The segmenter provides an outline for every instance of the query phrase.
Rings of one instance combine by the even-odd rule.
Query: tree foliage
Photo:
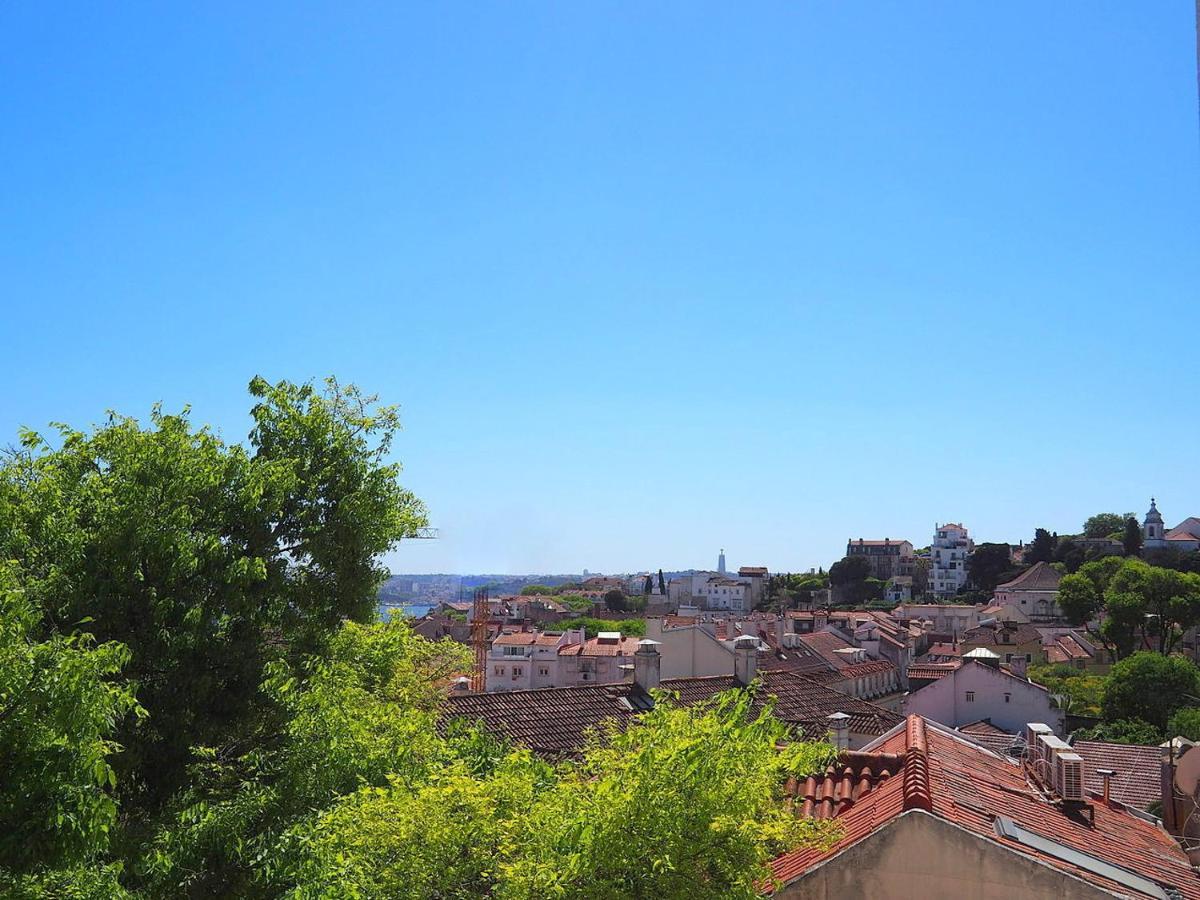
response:
[[[1056,534],[1052,534],[1044,528],[1037,528],[1033,539],[1026,549],[1022,560],[1028,565],[1032,565],[1038,562],[1053,562],[1053,556],[1058,540]]]
[[[589,616],[580,616],[562,620],[554,624],[555,628],[562,630],[584,628],[587,638],[594,638],[600,631],[615,632],[621,632],[623,635],[641,637],[645,635],[646,623],[644,618],[630,618],[617,620],[609,619],[601,619]]]
[[[967,568],[972,586],[978,591],[990,594],[1003,579],[1014,571],[1011,559],[1011,549],[1007,543],[982,543],[975,546],[967,561]]]
[[[1200,693],[1200,671],[1193,662],[1185,658],[1144,651],[1135,654],[1114,664],[1104,688],[1102,706],[1105,719],[1110,722],[1125,719],[1142,719],[1161,731],[1166,725],[1172,713],[1181,706],[1195,704],[1194,698]]]
[[[736,691],[708,706],[680,710],[662,694],[656,707],[624,732],[614,729],[596,734],[579,762],[552,768],[519,750],[507,751],[481,772],[459,759],[421,783],[394,778],[385,786],[362,788],[290,831],[281,845],[281,874],[292,886],[290,896],[301,898],[385,896],[456,897],[753,897],[771,856],[803,842],[824,843],[835,834],[829,825],[796,818],[779,802],[786,775],[818,770],[828,758],[828,747],[793,743],[779,751],[788,730],[770,714],[751,715],[749,694]]]
[[[1129,655],[1139,644],[1162,653],[1170,652],[1186,630],[1200,623],[1200,576],[1150,565],[1136,558],[1110,556],[1083,565],[1077,573],[1064,576],[1059,589],[1059,604],[1068,620],[1075,624],[1083,624],[1102,614],[1100,635],[1118,655]]]
[[[1051,693],[1064,695],[1069,699],[1068,712],[1073,715],[1099,717],[1102,713],[1101,705],[1106,677],[1082,671],[1065,664],[1030,666],[1028,676],[1030,680],[1047,688]]]
[[[854,604],[863,603],[873,599],[882,599],[883,582],[872,578],[871,564],[866,557],[861,555],[853,555],[846,557],[832,565],[829,571],[829,583],[840,602]]]
[[[443,695],[471,662],[461,645],[420,639],[403,620],[375,621],[381,554],[424,522],[424,508],[398,481],[399,467],[388,460],[397,414],[351,387],[278,384],[251,382],[253,430],[244,446],[155,408],[147,426],[117,415],[88,433],[59,425],[53,443],[27,431],[0,473],[0,896],[44,900],[143,897],[752,896],[774,853],[829,838],[831,826],[797,819],[779,800],[785,778],[824,767],[830,749],[798,741],[768,710],[752,711],[748,693],[734,692],[706,707],[677,709],[665,694],[639,724],[595,734],[582,759],[550,766],[467,725],[440,720]],[[645,621],[587,622],[584,627],[643,634]]]
[[[152,806],[180,785],[192,744],[219,744],[252,726],[262,711],[258,688],[265,666],[284,646],[295,653],[316,651],[342,618],[368,622],[375,614],[377,589],[385,574],[377,557],[425,522],[423,506],[397,483],[399,466],[386,460],[398,422],[395,409],[331,380],[324,389],[255,379],[250,384],[253,426],[247,446],[227,443],[209,429],[192,427],[187,410],[176,416],[154,409],[148,426],[118,415],[89,433],[58,425],[56,444],[28,431],[20,448],[0,469],[0,556],[20,561],[24,588],[42,614],[41,633],[69,632],[85,617],[97,641],[123,643],[130,651],[126,672],[138,685],[138,697],[149,717],[123,723],[116,738],[128,749],[121,759],[125,797]]]
[[[1137,745],[1157,745],[1163,740],[1162,731],[1154,725],[1141,719],[1133,718],[1108,722],[1104,722],[1090,728],[1080,730],[1075,734],[1078,739]]]
[[[111,738],[119,723],[140,713],[131,686],[117,679],[130,660],[127,648],[114,642],[100,643],[83,633],[39,635],[39,610],[18,586],[18,572],[13,564],[0,564],[0,758],[3,762],[3,776],[0,780],[0,884],[33,895],[45,885],[71,880],[70,869],[94,862],[108,846],[109,835],[117,823],[116,774],[111,762],[121,747]]]
[[[605,593],[603,598],[605,606],[609,611],[618,612],[623,612],[629,610],[629,601],[624,592],[618,589],[611,589]]]
[[[1085,537],[1096,538],[1119,536],[1123,530],[1127,519],[1133,517],[1133,513],[1127,513],[1123,515],[1114,513],[1100,513],[1090,517],[1085,521],[1083,533]]]
[[[1200,707],[1194,706],[1186,706],[1175,711],[1168,721],[1166,732],[1168,738],[1180,736],[1192,741],[1200,741]]]
[[[1129,516],[1125,521],[1123,525],[1122,543],[1125,554],[1129,556],[1136,556],[1141,550],[1143,543],[1142,529],[1135,517]]]

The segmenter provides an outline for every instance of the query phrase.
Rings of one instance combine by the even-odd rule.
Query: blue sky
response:
[[[100,422],[107,408],[141,416],[158,400],[242,440],[248,427],[245,385],[253,375],[301,380],[334,373],[402,405],[406,429],[397,447],[408,485],[426,500],[442,540],[405,543],[389,561],[397,571],[546,572],[711,566],[723,546],[732,562],[796,570],[838,559],[848,537],[903,537],[926,544],[936,521],[962,520],[977,538],[1018,541],[1040,526],[1071,532],[1093,511],[1144,511],[1153,493],[1170,523],[1200,512],[1199,425],[1195,383],[1200,313],[1200,185],[1194,9],[1189,0],[1150,3],[716,3],[208,4],[186,11],[155,4],[5,4],[0,11],[0,290],[4,327],[0,435],[7,442],[21,424]]]

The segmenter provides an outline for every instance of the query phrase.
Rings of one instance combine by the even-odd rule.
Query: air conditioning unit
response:
[[[1039,742],[1040,737],[1044,735],[1052,735],[1053,733],[1049,726],[1042,723],[1028,723],[1025,736],[1027,753],[1027,757],[1031,762],[1038,757],[1041,751],[1041,746]]]
[[[1056,791],[1058,790],[1058,778],[1057,757],[1064,752],[1071,753],[1071,746],[1053,734],[1039,736],[1038,741],[1040,752],[1034,767],[1035,774],[1045,785]]]
[[[1056,784],[1057,792],[1064,801],[1080,802],[1084,800],[1083,769],[1083,757],[1073,752],[1060,752],[1057,757],[1057,771]]]

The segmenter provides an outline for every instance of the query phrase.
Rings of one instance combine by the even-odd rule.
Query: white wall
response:
[[[958,727],[983,719],[990,719],[992,724],[1010,733],[1020,733],[1029,722],[1040,722],[1048,725],[1061,736],[1065,727],[1065,712],[1053,706],[1049,692],[1035,685],[979,663],[965,663],[962,668],[906,696],[904,706],[904,714],[919,714],[951,727]],[[967,701],[967,692],[973,693],[974,700]]]

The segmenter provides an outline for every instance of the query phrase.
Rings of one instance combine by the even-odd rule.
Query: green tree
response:
[[[1135,517],[1130,516],[1125,519],[1123,526],[1122,544],[1126,556],[1135,556],[1139,554],[1143,544],[1142,530]]]
[[[622,612],[628,610],[629,606],[627,597],[623,592],[617,589],[612,589],[605,593],[603,598],[606,608],[611,611],[618,612]]]
[[[1089,517],[1084,524],[1084,537],[1099,538],[1107,537],[1121,533],[1128,518],[1132,517],[1132,513],[1128,513],[1123,516],[1115,513],[1101,513]]]
[[[1023,560],[1027,565],[1032,565],[1038,562],[1051,562],[1057,542],[1057,535],[1052,534],[1044,528],[1036,528],[1033,540],[1027,548],[1024,555]]]
[[[966,561],[971,584],[976,590],[989,594],[993,592],[997,584],[1001,583],[1002,578],[1012,572],[1011,549],[1007,543],[982,543],[977,545]]]
[[[1101,723],[1090,728],[1082,729],[1075,734],[1078,739],[1137,745],[1157,745],[1164,739],[1161,730],[1154,725],[1141,719],[1134,718]]]
[[[40,612],[21,589],[18,567],[0,562],[0,754],[4,774],[0,781],[0,888],[5,896],[103,896],[102,887],[112,888],[116,897],[115,873],[101,862],[117,820],[116,775],[111,761],[121,748],[113,739],[117,724],[140,713],[132,688],[118,678],[129,659],[128,649],[116,643],[96,643],[90,635],[78,632],[40,636]]]
[[[1047,688],[1051,693],[1064,695],[1069,699],[1068,710],[1072,715],[1093,716],[1100,716],[1105,677],[1088,673],[1064,664],[1054,665],[1030,666],[1028,673],[1030,680]]]
[[[660,596],[667,597],[668,592],[666,583],[662,569],[660,567],[657,577]]]
[[[378,588],[385,574],[378,556],[425,522],[423,506],[398,483],[399,466],[386,460],[398,425],[396,410],[330,379],[324,389],[256,378],[250,384],[253,426],[247,446],[226,443],[208,428],[193,428],[186,410],[177,416],[153,410],[148,427],[116,414],[89,434],[60,425],[55,445],[30,431],[0,469],[0,557],[20,561],[25,589],[42,613],[42,634],[67,633],[85,617],[99,642],[122,642],[131,653],[126,669],[149,716],[144,722],[124,721],[115,738],[128,749],[117,761],[126,800],[151,809],[182,785],[193,744],[220,745],[252,731],[267,712],[259,687],[266,663],[279,654],[317,652],[341,620],[369,621],[375,616]]]
[[[530,584],[522,587],[519,595],[526,596],[554,596],[557,592],[555,588],[546,585],[536,584]]]
[[[651,575],[647,574],[644,579],[643,588],[643,595],[648,596],[653,592],[653,580]]]
[[[875,594],[875,588],[867,583],[871,575],[870,563],[865,556],[855,555],[846,557],[832,565],[829,571],[829,582],[839,600],[848,603],[863,603]]]
[[[772,855],[802,843],[824,845],[834,836],[833,825],[797,818],[780,801],[785,777],[820,769],[829,758],[829,748],[795,742],[778,749],[790,734],[771,714],[752,714],[749,694],[735,691],[704,707],[676,708],[666,696],[628,730],[606,729],[594,736],[580,762],[552,769],[521,751],[511,751],[479,773],[462,762],[421,783],[393,779],[386,787],[359,790],[292,831],[281,847],[282,870],[297,898],[344,898],[370,896],[621,897],[755,897]]]
[[[332,637],[324,653],[292,665],[274,662],[263,685],[266,695],[283,712],[279,732],[259,735],[248,752],[232,756],[229,748],[202,748],[189,788],[173,803],[173,817],[160,830],[149,858],[149,890],[153,896],[246,896],[265,891],[275,877],[273,865],[267,864],[284,832],[360,788],[383,788],[397,780],[415,784],[434,777],[451,755],[436,731],[437,711],[450,678],[471,666],[467,648],[450,641],[430,642],[416,636],[402,619],[366,626],[347,621]]]
[[[1109,722],[1125,719],[1142,719],[1161,731],[1174,711],[1189,702],[1186,697],[1195,697],[1200,691],[1200,670],[1188,659],[1149,652],[1138,652],[1114,664],[1104,688],[1102,703],[1104,718]]]
[[[1085,575],[1076,573],[1065,575],[1060,582],[1058,594],[1058,603],[1066,619],[1073,625],[1083,625],[1092,619],[1103,605],[1103,596],[1093,580]]]
[[[600,619],[587,616],[581,616],[563,620],[556,623],[555,627],[562,630],[584,628],[587,638],[595,638],[600,631],[619,632],[626,636],[644,637],[646,624],[643,618],[632,618],[617,620]]]
[[[1054,550],[1053,561],[1059,564],[1068,573],[1076,572],[1084,563],[1087,557],[1084,548],[1069,538],[1060,538]]]
[[[1188,706],[1174,711],[1168,722],[1166,733],[1167,738],[1181,736],[1193,741],[1200,741],[1200,707]]]

